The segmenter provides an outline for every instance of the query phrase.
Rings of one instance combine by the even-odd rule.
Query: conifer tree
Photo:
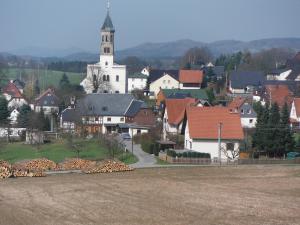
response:
[[[8,107],[8,103],[6,99],[2,97],[0,97],[0,126],[6,126],[8,123],[9,112]]]

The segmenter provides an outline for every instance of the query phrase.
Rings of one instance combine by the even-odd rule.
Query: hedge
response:
[[[167,153],[168,156],[175,158],[177,157],[178,158],[211,158],[210,154],[208,153],[193,152],[189,152],[177,153],[176,151],[172,150],[168,150]]]

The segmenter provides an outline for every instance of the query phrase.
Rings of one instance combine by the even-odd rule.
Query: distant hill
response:
[[[206,47],[210,49],[214,56],[217,56],[221,54],[230,54],[239,51],[248,50],[252,52],[257,52],[264,49],[277,48],[288,48],[296,51],[300,51],[300,38],[271,38],[269,39],[264,39],[245,42],[233,40],[226,40],[207,43],[190,40],[181,40],[172,42],[156,43],[146,43],[130,48],[122,50],[116,52],[117,59],[122,59],[129,56],[134,56],[145,59],[177,58],[182,56],[188,49],[195,47]],[[14,52],[8,52],[17,55],[28,55],[38,57],[58,57],[62,60],[71,61],[82,61],[91,62],[99,60],[99,54],[83,51],[77,48],[72,48],[63,50],[32,48],[25,49]]]

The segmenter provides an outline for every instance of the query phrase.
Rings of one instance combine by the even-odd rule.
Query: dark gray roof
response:
[[[257,115],[250,103],[245,102],[241,107],[240,110],[240,116],[243,118],[253,118],[257,117]],[[243,114],[242,112],[243,110]]]
[[[39,97],[35,100],[35,104],[36,106],[47,107],[58,107],[59,105],[59,99],[54,93],[52,90],[49,89],[45,92]]]
[[[166,74],[170,75],[172,77],[177,80],[179,80],[179,70],[165,70],[151,69],[150,72],[149,78],[149,82],[151,83],[157,80],[162,77]]]
[[[81,115],[90,116],[98,115],[101,116],[124,116],[131,103],[134,99],[133,95],[127,94],[90,94],[77,101],[76,106],[76,110],[78,110]]]
[[[225,67],[223,66],[215,66],[214,68],[213,66],[213,71],[216,76],[219,77],[223,77],[225,73]]]
[[[101,29],[104,31],[115,32],[115,31],[111,18],[109,14],[109,12],[108,12],[103,25]]]
[[[126,113],[126,116],[129,117],[134,117],[140,110],[141,109],[144,102],[142,101],[135,100],[133,101],[132,102]]]
[[[287,78],[289,80],[296,80],[297,78],[300,74],[300,66],[296,66],[292,68],[292,72],[290,74]]]
[[[78,119],[79,119],[78,113],[74,110],[76,109],[70,108],[65,109],[63,112],[62,110],[61,117],[62,115],[62,120],[68,122],[74,122]]]
[[[248,87],[246,86],[251,86],[258,87],[263,85],[265,81],[266,80],[263,72],[255,71],[233,71],[230,77],[231,85],[231,87],[237,89],[242,89]]]
[[[13,82],[18,89],[21,90],[19,89],[24,89],[25,85],[26,84],[22,81],[18,79],[15,79]]]

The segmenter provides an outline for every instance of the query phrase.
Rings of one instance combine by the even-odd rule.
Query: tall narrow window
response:
[[[103,75],[103,81],[106,81],[106,75]]]
[[[106,35],[106,42],[108,42],[108,35]]]
[[[110,76],[108,74],[106,77],[106,81],[110,81]]]
[[[119,75],[116,75],[116,82],[119,82]]]

